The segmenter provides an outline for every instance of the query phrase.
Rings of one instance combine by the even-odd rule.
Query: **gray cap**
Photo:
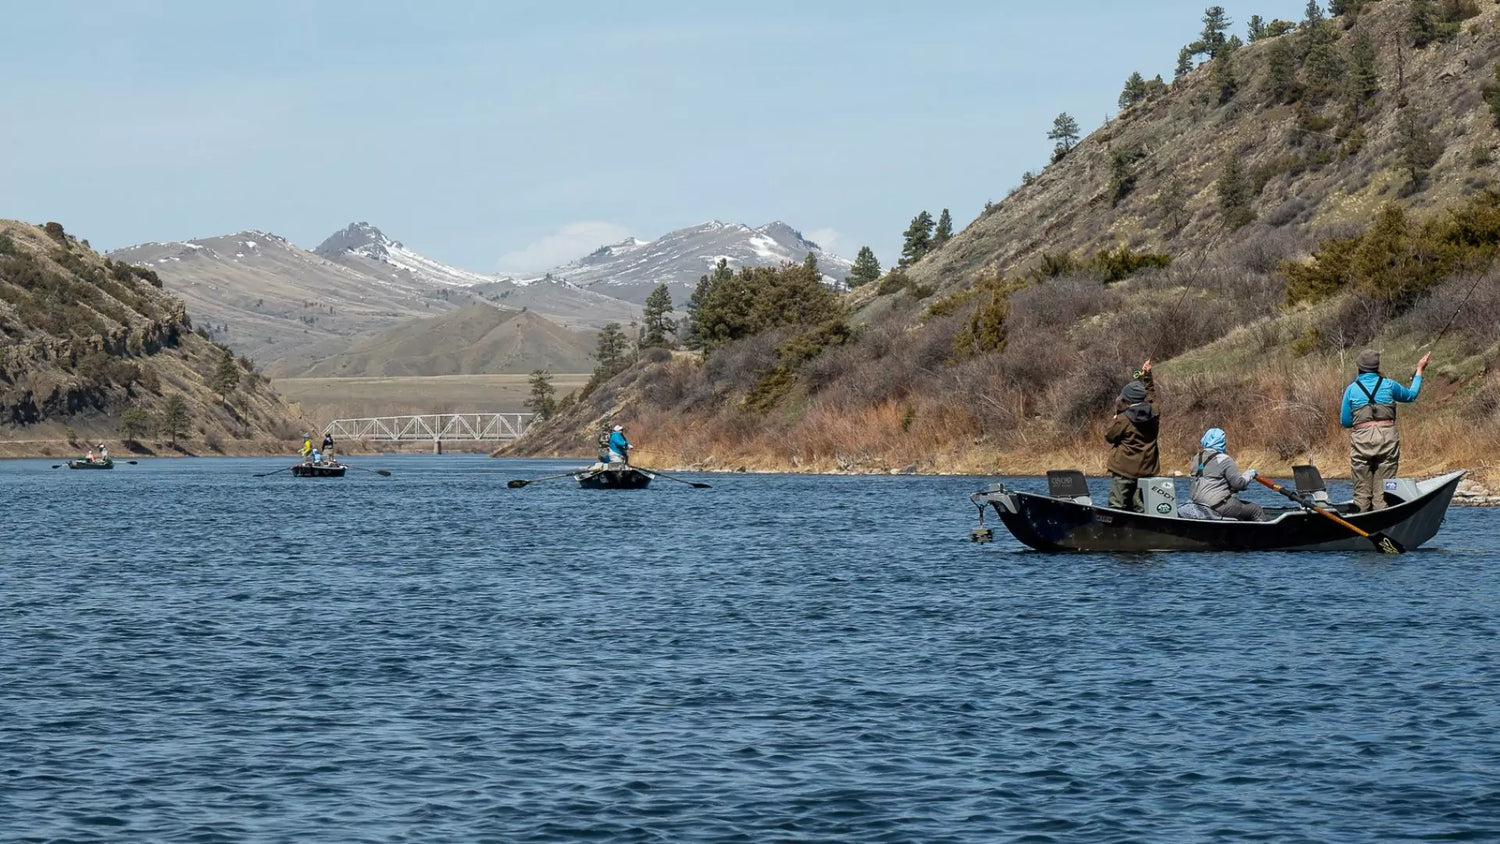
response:
[[[1146,399],[1147,395],[1147,389],[1144,383],[1138,380],[1129,382],[1121,391],[1121,397],[1127,401],[1133,403],[1137,403]]]
[[[1356,362],[1360,372],[1378,372],[1380,368],[1380,352],[1372,349],[1366,349],[1359,354]]]

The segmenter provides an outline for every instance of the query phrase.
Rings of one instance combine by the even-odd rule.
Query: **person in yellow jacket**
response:
[[[303,435],[304,441],[298,455],[303,459],[303,462],[308,462],[311,458],[314,448],[310,435],[304,432]]]

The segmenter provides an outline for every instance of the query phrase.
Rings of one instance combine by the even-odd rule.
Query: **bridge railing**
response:
[[[521,436],[534,418],[533,413],[453,413],[445,414],[377,417],[333,420],[326,424],[323,433],[330,434],[337,440],[416,441],[499,441],[515,439]]]

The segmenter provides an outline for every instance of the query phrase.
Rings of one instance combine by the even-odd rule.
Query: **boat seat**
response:
[[[1189,501],[1179,505],[1176,512],[1180,518],[1200,520],[1224,520],[1223,516],[1200,504]]]
[[[1050,496],[1070,501],[1087,506],[1092,506],[1092,500],[1084,474],[1077,470],[1047,470],[1048,491]]]
[[[1297,493],[1310,496],[1315,503],[1327,503],[1329,498],[1326,486],[1319,472],[1315,466],[1309,464],[1293,466],[1294,484]]]

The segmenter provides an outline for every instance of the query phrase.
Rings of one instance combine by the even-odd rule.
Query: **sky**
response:
[[[7,8],[0,46],[0,217],[58,222],[99,250],[259,229],[311,248],[352,221],[368,221],[427,256],[480,272],[533,272],[553,267],[629,235],[647,239],[710,219],[759,225],[779,219],[847,258],[868,244],[885,266],[898,259],[902,232],[919,211],[949,208],[959,229],[1049,159],[1051,121],[1066,110],[1089,132],[1113,115],[1124,80],[1133,70],[1170,79],[1179,49],[1200,31],[1203,0],[1028,2],[965,0],[931,3],[829,0],[733,2],[548,3],[471,0],[213,3],[166,0],[56,0]],[[1300,20],[1306,0],[1225,3],[1240,36],[1251,14]]]

